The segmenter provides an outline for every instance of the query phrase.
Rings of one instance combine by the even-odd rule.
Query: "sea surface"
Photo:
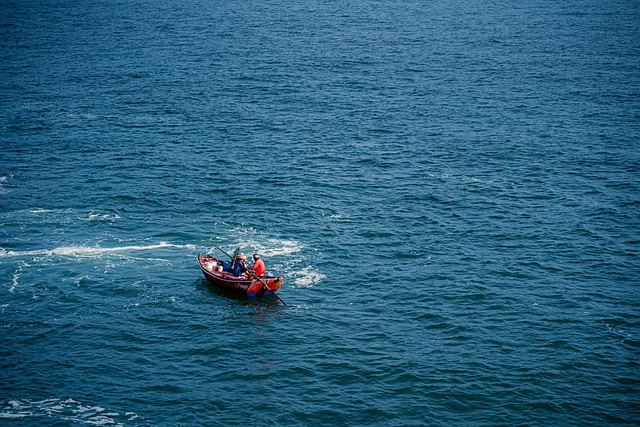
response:
[[[640,421],[640,3],[636,0],[494,0],[0,0],[0,426],[636,426]],[[198,253],[224,254],[214,247],[262,254],[269,272],[285,276],[278,299],[235,297],[209,286],[195,261]]]

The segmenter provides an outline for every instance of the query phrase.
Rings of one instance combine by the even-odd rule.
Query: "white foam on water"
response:
[[[119,215],[115,214],[103,214],[92,212],[91,211],[88,215],[88,220],[94,221],[98,221],[115,222],[115,220],[122,218]]]
[[[34,208],[29,210],[30,213],[35,214],[48,213],[55,212],[54,210],[38,208]]]
[[[289,283],[292,288],[309,288],[321,282],[326,276],[315,269],[309,262],[309,249],[301,242],[291,239],[274,238],[263,235],[258,231],[250,227],[243,226],[232,230],[234,236],[231,241],[220,245],[224,251],[230,254],[238,247],[251,260],[251,254],[256,252],[262,255],[265,259],[268,274],[277,274],[281,271],[285,277],[285,284]],[[216,249],[212,247],[209,251],[215,253]],[[217,236],[214,240],[223,239]]]
[[[76,278],[73,283],[74,285],[79,286],[84,283],[91,280],[91,277],[87,275],[83,275],[83,276]]]
[[[0,248],[0,257],[50,256],[54,255],[84,257],[99,256],[105,254],[136,251],[144,251],[169,248],[179,248],[192,250],[195,249],[195,245],[180,245],[170,244],[166,242],[160,242],[159,244],[151,245],[137,245],[114,247],[106,247],[68,246],[64,246],[52,249],[47,249],[27,251],[8,251]]]
[[[8,181],[9,177],[7,176],[0,176],[0,194],[2,194],[6,193],[6,189],[4,188],[4,184]]]
[[[124,426],[126,421],[134,420],[139,417],[135,413],[129,412],[123,414],[97,406],[86,405],[73,399],[70,398],[66,399],[56,399],[34,400],[29,399],[15,400],[10,400],[0,408],[0,419],[11,419],[15,420],[20,419],[31,422],[32,420],[34,425],[38,423],[38,419],[46,419],[48,424],[50,420],[68,421],[75,425],[76,424],[98,425],[105,426]]]
[[[294,287],[304,287],[308,288],[318,283],[323,279],[327,277],[310,266],[308,266],[299,271],[293,273],[294,277]]]
[[[28,264],[24,262],[20,262],[12,277],[12,282],[8,292],[13,293],[19,285],[19,280],[22,275],[23,269],[25,267],[29,267],[29,265]],[[1,257],[1,252],[0,255]]]
[[[273,238],[265,236],[257,230],[248,226],[244,225],[230,230],[233,236],[230,243],[225,243],[224,246],[232,248],[228,250],[223,247],[226,252],[235,250],[238,246],[243,251],[260,253],[265,256],[272,256],[289,255],[292,253],[299,252],[304,248],[302,244],[294,240]],[[216,240],[221,238],[217,236]]]
[[[268,239],[267,242],[267,246],[260,249],[259,247],[258,252],[266,256],[289,256],[293,254],[298,253],[302,251],[304,247],[301,243],[292,240],[274,239]]]
[[[328,216],[329,219],[337,223],[347,223],[352,222],[352,220],[349,216],[341,214],[332,214]]]
[[[237,234],[236,239],[236,244],[226,245],[235,248],[229,250],[232,251],[239,246],[242,251],[246,251],[250,254],[256,252],[266,257],[290,256],[290,255],[301,252],[304,248],[304,245],[297,241],[288,239],[284,239],[264,237],[260,236],[256,231],[250,228],[243,228],[234,230]]]
[[[19,267],[14,274],[12,280],[12,284],[10,288],[9,287],[9,292],[13,293],[15,289],[19,284],[19,281],[18,281],[21,275],[22,267]]]

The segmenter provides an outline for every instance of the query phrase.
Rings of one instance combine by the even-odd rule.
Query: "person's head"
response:
[[[246,256],[241,252],[239,252],[236,257],[238,258],[236,259],[242,260],[246,260]]]
[[[254,253],[253,256],[254,261],[258,261],[256,260],[260,259],[260,257],[258,253]]]

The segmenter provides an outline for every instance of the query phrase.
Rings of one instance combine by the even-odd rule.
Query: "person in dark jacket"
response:
[[[245,263],[246,261],[246,256],[241,252],[240,252],[234,257],[234,261],[232,264],[232,271],[235,276],[241,276],[246,269]]]
[[[223,262],[223,270],[231,273],[237,276],[241,276],[246,269],[246,256],[241,252],[237,252],[233,257],[230,262]]]

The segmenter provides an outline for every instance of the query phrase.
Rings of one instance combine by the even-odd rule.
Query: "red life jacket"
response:
[[[264,275],[265,271],[265,267],[264,263],[261,259],[257,259],[251,268],[254,270],[256,275],[260,276]]]

